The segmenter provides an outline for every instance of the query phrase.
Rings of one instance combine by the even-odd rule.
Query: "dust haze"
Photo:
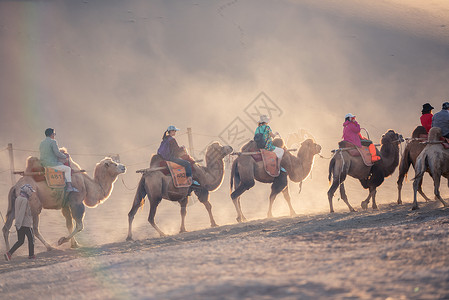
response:
[[[119,154],[122,163],[127,166],[127,173],[119,177],[110,199],[95,209],[86,209],[85,230],[79,235],[79,242],[90,245],[125,240],[128,216],[139,177],[134,171],[147,167],[151,154],[156,151],[166,126],[173,124],[182,129],[178,135],[178,143],[188,146],[186,128],[192,128],[195,156],[201,158],[201,151],[212,141],[224,142],[219,136],[237,117],[252,130],[256,125],[244,110],[262,92],[281,109],[272,118],[271,127],[285,138],[291,133],[304,130],[311,134],[322,147],[323,158],[317,157],[311,176],[304,182],[301,194],[297,185],[290,183],[293,205],[298,214],[328,211],[327,190],[328,159],[341,137],[344,114],[353,112],[375,143],[390,127],[407,137],[418,124],[422,103],[429,102],[439,111],[442,103],[448,100],[449,64],[449,4],[445,1],[411,1],[391,0],[376,4],[347,0],[337,5],[332,1],[237,1],[180,0],[176,1],[86,1],[0,1],[0,194],[0,212],[6,214],[8,189],[11,185],[8,144],[13,143],[15,169],[23,170],[26,156],[36,155],[46,127],[56,128],[58,145],[67,147],[73,158],[91,174],[96,162],[105,156]],[[242,196],[243,211],[249,219],[265,218],[268,206],[269,185],[258,184]],[[210,194],[214,215],[220,225],[235,223],[236,213],[229,196],[229,169],[220,190]],[[155,219],[162,230],[170,234],[178,233],[180,222],[179,205],[163,200]],[[51,242],[66,231],[60,211],[43,211],[41,221],[42,234]],[[186,221],[187,231],[209,227],[206,210],[194,198],[189,206]],[[148,223],[148,204],[136,215],[134,233],[136,239],[157,236]],[[378,190],[379,204],[394,202],[396,173]],[[351,178],[348,182],[349,199],[355,207],[368,194]],[[280,195],[273,209],[274,216],[286,216],[289,210]],[[345,210],[346,206],[335,197],[336,210]],[[405,201],[410,201],[410,185],[404,187]]]

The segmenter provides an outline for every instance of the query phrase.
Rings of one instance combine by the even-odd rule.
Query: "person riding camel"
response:
[[[343,140],[352,144],[358,147],[367,146],[371,155],[372,162],[380,161],[381,157],[377,155],[376,149],[373,143],[369,140],[361,135],[360,130],[361,130],[360,126],[356,120],[355,121],[356,116],[350,113],[345,115],[345,121],[343,124],[344,129],[343,130]]]
[[[432,126],[432,119],[433,117],[432,110],[435,108],[428,103],[425,103],[423,106],[422,110],[422,114],[420,118],[421,123],[424,128],[425,128],[427,132],[427,134]]]
[[[279,163],[281,161],[284,154],[284,149],[277,147],[273,145],[272,140],[275,136],[279,136],[278,132],[274,133],[268,124],[270,120],[268,116],[262,114],[258,122],[258,126],[255,131],[255,135],[254,139],[258,147],[259,148],[274,152],[276,155]]]
[[[175,138],[176,132],[180,130],[171,124],[164,133],[162,139],[161,143],[158,149],[157,154],[161,156],[164,160],[173,162],[182,166],[185,167],[186,175],[189,184],[192,184],[192,168],[190,162],[186,160],[180,158],[180,156],[186,153],[185,147],[180,147],[177,142]]]
[[[67,192],[78,192],[78,190],[72,186],[71,173],[71,168],[60,161],[69,162],[69,155],[64,153],[60,151],[56,140],[55,139],[56,134],[54,128],[47,128],[45,131],[46,138],[40,143],[39,152],[40,150],[40,160],[43,167],[50,167],[57,170],[64,172],[65,179],[67,187]]]
[[[437,127],[441,128],[441,132],[443,137],[449,139],[449,102],[444,102],[442,105],[442,110],[434,115],[432,119],[432,127]]]

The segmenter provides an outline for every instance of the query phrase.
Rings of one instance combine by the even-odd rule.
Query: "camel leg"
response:
[[[5,242],[7,252],[8,251],[10,250],[9,237],[10,229],[12,226],[13,221],[14,219],[14,215],[8,215],[5,223],[2,229]]]
[[[211,226],[212,227],[218,227],[218,225],[215,221],[212,212],[212,206],[209,200],[209,192],[206,190],[202,190],[200,191],[195,191],[195,193],[197,196],[200,202],[203,203],[209,215]]]
[[[66,220],[66,226],[70,235],[73,229],[73,221],[70,209],[69,207],[66,207],[62,208],[62,213]],[[75,238],[76,237],[72,237],[71,242],[71,248],[78,248],[80,247],[78,243]]]
[[[430,200],[425,194],[422,189],[422,181],[418,188],[418,191],[420,195],[424,198],[426,202],[429,202]]]
[[[272,206],[277,195],[286,188],[287,184],[287,176],[286,172],[281,172],[279,176],[275,178],[272,185],[271,186],[271,192],[269,198],[269,207],[267,215],[268,218],[272,218]],[[292,209],[291,204],[289,207]]]
[[[251,180],[246,183],[242,180],[240,183],[236,188],[231,194],[231,198],[233,202],[237,212],[237,216],[236,220],[240,223],[246,220],[241,209],[240,198],[240,197],[243,193],[245,191],[249,189],[255,185],[255,181]]]
[[[375,211],[376,210],[378,209],[377,204],[375,200],[376,192],[377,194],[377,189],[375,188],[370,192],[372,199],[372,207]]]
[[[356,211],[350,204],[347,197],[345,190],[344,184],[343,181],[340,185],[340,194],[342,199],[346,204],[351,212],[356,212]]]
[[[403,182],[405,175],[400,172],[399,175],[397,183],[398,193],[398,198],[397,202],[400,206],[402,203],[401,192],[402,190]]]
[[[235,207],[236,209],[237,214],[237,218],[236,219],[238,223],[244,222],[248,220],[244,217],[241,207],[240,198],[241,197],[237,197],[237,198],[232,199]]]
[[[66,237],[61,237],[58,241],[58,245],[62,245],[62,244],[67,242],[71,239],[78,233],[83,230],[83,220],[85,213],[85,207],[83,203],[76,203],[76,201],[72,201],[71,203],[70,201],[70,209],[73,219],[75,219],[75,224],[76,222],[75,229]]]
[[[33,215],[33,232],[36,238],[37,238],[43,243],[47,250],[48,251],[50,251],[54,249],[43,237],[40,233],[39,228],[39,222],[40,216],[38,215]]]
[[[439,174],[436,176],[434,176],[434,191],[435,195],[440,202],[442,203],[444,207],[448,207],[448,205],[443,199],[440,194],[439,190],[440,184],[440,180],[441,178]]]
[[[371,187],[368,194],[368,196],[365,200],[361,202],[361,205],[362,209],[366,210],[368,207],[368,205],[372,196],[372,194]]]
[[[415,178],[415,179],[413,183],[414,198],[413,203],[412,210],[416,210],[420,208],[419,207],[417,201],[417,192],[422,183],[422,177],[423,176]]]
[[[185,198],[180,201],[179,201],[181,208],[181,222],[180,233],[182,233],[187,232],[185,228],[185,222],[186,212],[186,208],[188,201],[188,197],[185,197]]]
[[[144,197],[147,195],[142,195],[137,192],[134,199],[132,207],[128,214],[128,226],[129,224],[128,230],[128,234],[126,239],[127,241],[131,241],[133,240],[132,235],[132,224],[135,216],[138,210],[144,203]]]
[[[157,208],[162,199],[161,197],[157,199],[154,199],[150,198],[150,209],[148,221],[153,227],[160,235],[162,237],[166,236],[158,227],[155,223],[155,221],[154,221]]]
[[[339,185],[337,180],[333,180],[332,184],[328,191],[328,197],[330,208],[330,213],[334,213],[334,211],[332,199],[336,190],[338,189],[338,185]]]
[[[285,189],[282,192],[285,199],[289,207],[290,211],[290,216],[295,216],[297,215],[292,206],[291,202],[291,198],[289,194],[288,184]]]

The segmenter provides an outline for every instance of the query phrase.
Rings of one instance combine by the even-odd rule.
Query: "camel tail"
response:
[[[412,160],[410,156],[410,150],[406,147],[403,154],[399,167],[399,174],[402,174],[406,179],[411,163],[412,165]]]
[[[415,177],[411,180],[415,180],[422,177],[428,168],[431,170],[430,162],[428,158],[427,154],[423,154],[425,155],[419,159],[417,159],[415,171]]]
[[[145,201],[145,198],[147,194],[145,187],[145,180],[144,176],[142,176],[139,182],[136,193],[135,200],[134,199],[135,203],[138,201],[139,201],[139,208],[143,206]]]
[[[333,171],[335,164],[335,155],[331,160],[329,166],[329,172],[328,179],[329,183],[331,182]]]
[[[234,182],[234,176],[237,176],[237,160],[234,160],[234,161],[231,168],[230,181],[230,192],[232,193],[233,186]]]

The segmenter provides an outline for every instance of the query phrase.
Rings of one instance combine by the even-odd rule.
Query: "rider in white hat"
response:
[[[259,148],[263,148],[270,151],[273,151],[276,155],[279,161],[282,159],[284,153],[284,149],[274,146],[272,142],[272,138],[273,138],[280,133],[273,133],[269,125],[268,124],[270,120],[267,115],[261,115],[259,119],[258,126],[255,132],[255,140]],[[258,140],[261,136],[260,143]]]

